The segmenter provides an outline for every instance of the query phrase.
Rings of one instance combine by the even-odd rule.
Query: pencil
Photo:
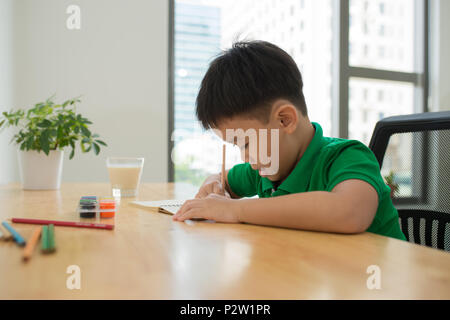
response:
[[[222,163],[221,180],[222,188],[225,194],[225,166],[226,150],[226,146],[227,145],[223,144],[222,157]]]
[[[41,234],[42,226],[41,228],[40,226],[35,228],[33,233],[26,245],[23,252],[23,257],[24,261],[26,261],[30,259],[32,255],[32,253],[38,241]]]
[[[52,224],[51,223],[48,227],[48,251],[51,252],[55,251],[55,240],[54,229],[54,225]]]
[[[26,242],[24,238],[11,226],[5,221],[3,221],[2,224],[11,234],[14,240],[20,246],[25,246]]]
[[[114,225],[110,224],[89,223],[83,222],[78,222],[62,221],[52,220],[34,219],[16,218],[12,218],[12,222],[17,223],[36,224],[40,224],[44,225],[53,224],[56,226],[80,227],[90,228],[105,229],[110,230],[114,229]]]
[[[42,234],[41,247],[41,251],[44,252],[48,252],[48,227],[49,226],[45,225],[42,228]]]
[[[4,234],[2,235],[4,236],[0,237],[2,239],[5,241],[8,241],[12,239],[12,237],[11,233],[9,233],[0,223],[0,233]]]

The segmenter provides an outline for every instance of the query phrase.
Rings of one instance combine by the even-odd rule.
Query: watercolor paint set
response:
[[[78,205],[77,210],[81,218],[114,218],[116,211],[116,202],[114,198],[110,197],[85,196],[84,196],[80,200]]]

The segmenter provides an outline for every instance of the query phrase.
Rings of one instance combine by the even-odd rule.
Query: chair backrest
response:
[[[393,193],[393,202],[398,210],[402,230],[408,241],[450,251],[450,111],[389,117],[379,121],[374,130],[369,146],[374,153],[379,163],[382,174],[387,179],[391,189],[395,189]]]

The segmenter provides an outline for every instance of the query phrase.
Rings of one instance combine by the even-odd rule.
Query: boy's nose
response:
[[[256,167],[257,160],[256,162],[254,159],[254,158],[245,153],[241,153],[241,159],[243,162],[250,163],[251,165]]]

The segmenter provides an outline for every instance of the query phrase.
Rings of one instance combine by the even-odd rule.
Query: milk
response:
[[[116,164],[108,166],[109,175],[111,184],[113,189],[113,195],[116,196],[119,191],[120,196],[137,196],[137,189],[140,181],[142,166],[135,166],[123,164]]]

